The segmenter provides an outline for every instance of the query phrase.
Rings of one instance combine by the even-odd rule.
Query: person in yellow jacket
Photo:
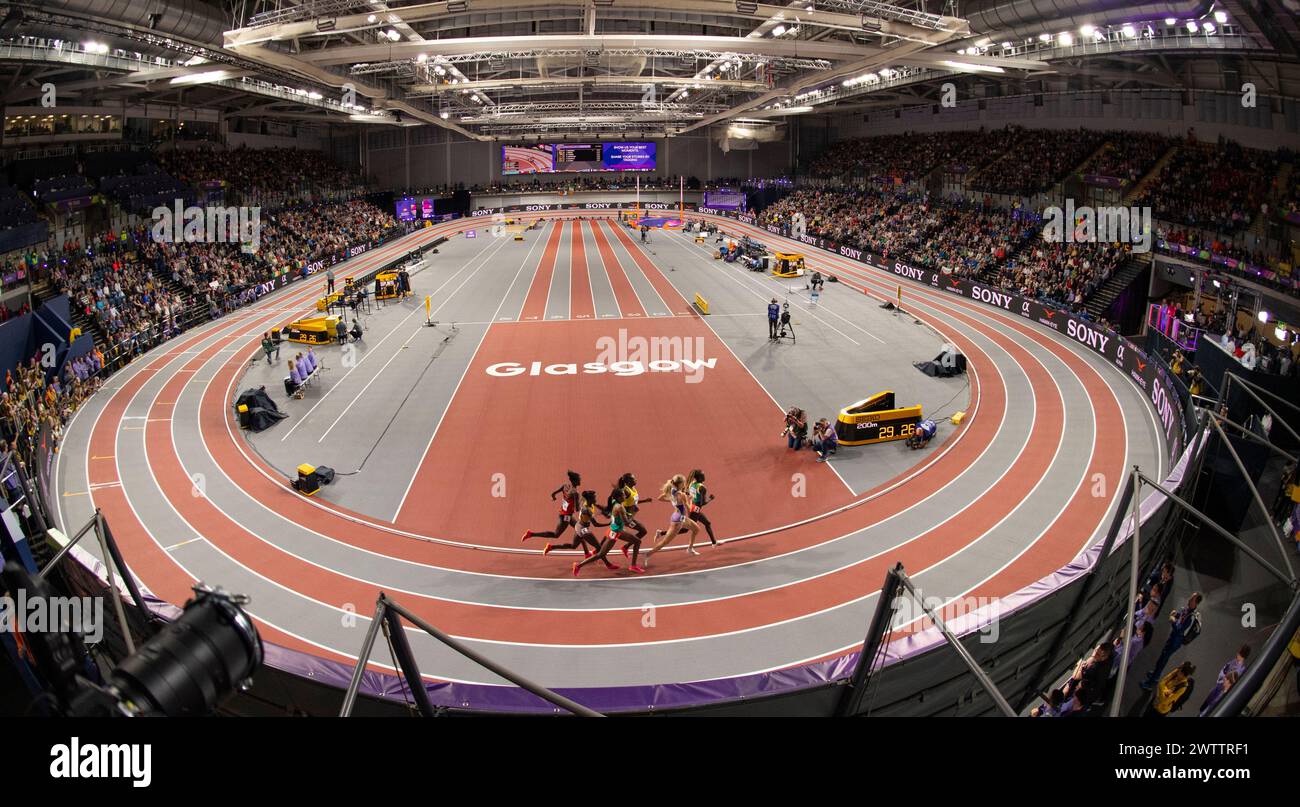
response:
[[[1179,709],[1190,696],[1194,688],[1194,680],[1192,676],[1195,671],[1194,665],[1190,661],[1185,661],[1162,678],[1155,690],[1152,701],[1145,716],[1164,717]]]
[[[1289,644],[1288,649],[1292,657],[1297,672],[1296,677],[1297,692],[1300,693],[1300,631],[1297,631]]]

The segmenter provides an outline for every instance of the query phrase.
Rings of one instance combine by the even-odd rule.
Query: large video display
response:
[[[652,142],[617,141],[579,144],[565,143],[507,146],[502,146],[502,175],[572,172],[653,171],[656,166],[656,144]]]

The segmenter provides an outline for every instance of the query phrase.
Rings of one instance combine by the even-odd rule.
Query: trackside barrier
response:
[[[1078,657],[1128,606],[1125,594],[1131,553],[1116,550],[1103,558],[1097,544],[1058,571],[1001,600],[997,610],[982,609],[944,622],[974,661],[990,672],[989,678],[1001,691],[1021,693],[1041,685],[1032,673]],[[711,681],[593,689],[558,689],[553,693],[603,713],[832,714],[840,707],[845,686],[858,666],[856,652],[841,657],[774,672]],[[1173,470],[1162,482],[1166,489],[1178,491],[1190,462],[1187,428],[1167,373],[1132,342],[1085,319],[993,287],[876,256],[814,237],[800,236],[800,242],[918,284],[997,307],[1057,331],[1105,358],[1148,395],[1165,434]],[[882,647],[869,701],[872,715],[986,715],[997,708],[937,631],[920,631]],[[244,704],[293,702],[295,707],[313,713],[338,714],[339,695],[353,683],[353,668],[335,661],[268,646],[265,667]],[[528,691],[514,687],[422,682],[430,703],[450,713],[552,713],[555,708]],[[1139,562],[1145,569],[1164,554],[1179,525],[1164,497],[1155,493],[1139,502],[1142,535]],[[357,704],[366,714],[408,714],[406,681],[399,675],[366,671],[356,684]],[[466,229],[475,219],[500,213],[619,212],[621,204],[589,202],[492,208],[475,211],[448,232]],[[700,217],[757,226],[753,217],[688,205]],[[981,642],[982,630],[996,622],[998,641]],[[1045,636],[1059,635],[1056,652],[1049,654]],[[641,208],[675,210],[677,205],[650,202]],[[1132,527],[1126,525],[1114,542],[1122,545]],[[174,610],[164,604],[151,603],[150,610]]]

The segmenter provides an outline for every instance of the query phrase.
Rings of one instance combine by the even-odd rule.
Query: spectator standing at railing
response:
[[[1153,717],[1164,717],[1181,709],[1193,692],[1195,683],[1193,676],[1196,667],[1189,661],[1185,661],[1161,679],[1144,716]]]
[[[1200,708],[1200,714],[1204,714],[1215,705],[1222,696],[1230,687],[1232,683],[1227,680],[1230,675],[1234,680],[1244,673],[1247,661],[1251,653],[1250,645],[1243,644],[1239,649],[1236,655],[1226,663],[1219,671],[1215,685],[1207,695]]]

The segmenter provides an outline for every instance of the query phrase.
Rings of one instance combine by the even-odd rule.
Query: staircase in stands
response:
[[[1146,256],[1131,257],[1118,267],[1107,280],[1092,293],[1084,302],[1086,309],[1094,319],[1103,318],[1116,299],[1122,295],[1149,264]]]

